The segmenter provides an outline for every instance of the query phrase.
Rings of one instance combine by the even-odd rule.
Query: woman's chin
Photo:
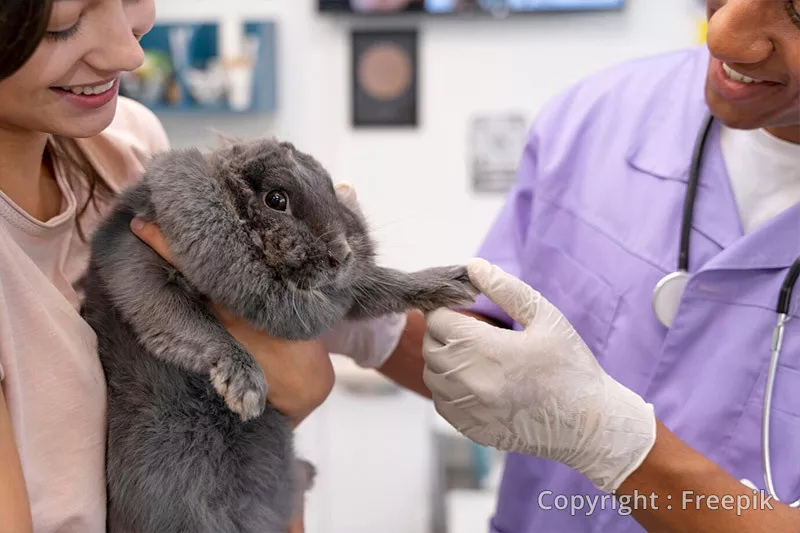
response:
[[[93,137],[101,133],[111,125],[114,119],[116,111],[116,105],[108,105],[107,108],[95,110],[87,113],[83,113],[79,116],[65,117],[52,124],[51,122],[50,133],[63,137],[78,138],[88,138]]]

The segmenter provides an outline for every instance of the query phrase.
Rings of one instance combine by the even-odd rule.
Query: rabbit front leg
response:
[[[443,307],[455,307],[471,304],[478,292],[471,283],[465,266],[435,267],[409,273],[393,269],[378,267],[359,279],[354,288],[354,304],[348,314],[348,318],[355,319],[406,311],[415,309],[426,312]]]
[[[217,321],[170,266],[161,260],[143,257],[139,254],[130,254],[137,259],[118,262],[105,281],[114,305],[129,322],[141,343],[155,357],[178,366],[188,371],[208,374],[215,389],[224,399],[228,407],[245,421],[260,416],[265,407],[268,388],[263,371],[255,360]]]

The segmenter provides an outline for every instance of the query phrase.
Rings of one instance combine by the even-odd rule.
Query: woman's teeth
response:
[[[750,84],[755,83],[763,83],[763,80],[754,79],[739,73],[730,68],[727,64],[723,62],[722,65],[723,69],[729,78],[735,81],[742,83]]]
[[[114,84],[113,80],[106,84],[99,86],[92,87],[84,86],[61,87],[62,90],[69,91],[77,95],[96,95],[101,94],[111,89]]]

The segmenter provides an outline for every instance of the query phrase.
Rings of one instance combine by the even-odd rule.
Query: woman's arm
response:
[[[318,407],[323,403],[330,393],[335,383],[335,375],[330,355],[321,340],[307,341],[288,341],[270,337],[250,326],[246,322],[235,317],[225,310],[220,308],[217,313],[223,326],[231,333],[258,362],[265,374],[266,381],[269,385],[268,399],[270,403],[289,417],[294,429]]]
[[[32,521],[25,483],[5,398],[0,386],[0,533],[27,533],[32,532]]]
[[[321,340],[301,342],[289,341],[272,337],[254,328],[222,307],[214,306],[213,310],[220,322],[228,331],[256,360],[264,372],[268,387],[267,399],[271,405],[288,417],[295,428],[328,397],[333,387],[335,378],[331,359]],[[174,265],[174,260],[163,236],[154,224],[146,224],[141,227],[132,227],[133,232],[167,261]]]
[[[289,341],[272,337],[254,328],[222,307],[214,306],[214,311],[220,322],[227,330],[255,359],[264,372],[266,381],[269,385],[267,399],[270,404],[289,418],[292,428],[296,429],[329,395],[335,383],[335,375],[330,355],[321,340],[305,341]],[[134,233],[167,261],[175,263],[163,237],[155,225],[146,223],[143,227],[133,228]],[[287,533],[304,533],[304,506],[301,506]]]
[[[639,468],[624,481],[616,492],[621,503],[632,510],[632,516],[651,533],[754,533],[759,532],[800,533],[800,511],[775,501],[762,492],[755,493],[714,463],[695,451],[666,428],[662,423],[658,421],[656,443]]]

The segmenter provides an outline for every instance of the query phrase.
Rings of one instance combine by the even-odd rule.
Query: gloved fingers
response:
[[[425,361],[423,380],[434,395],[450,400],[465,408],[493,402],[501,393],[505,379],[497,365],[487,364],[487,354],[481,352],[480,345],[466,348],[462,345],[444,345],[427,334],[423,338],[423,357]],[[468,406],[464,401],[471,402]]]
[[[524,327],[528,327],[532,322],[543,299],[540,293],[516,277],[503,271],[500,267],[493,265],[481,258],[476,258],[469,261],[467,266],[470,279],[477,289],[505,311],[512,319]]]
[[[490,446],[494,444],[487,441],[485,433],[486,423],[474,415],[472,411],[468,410],[454,402],[443,399],[434,399],[434,405],[438,414],[460,433],[474,442],[486,446]]]
[[[468,339],[480,338],[481,330],[485,327],[490,328],[493,327],[472,317],[446,308],[441,308],[426,314],[425,319],[427,327],[427,333],[432,337],[441,343],[446,344],[456,343]]]
[[[439,341],[426,332],[423,337],[422,355],[427,369],[436,374],[445,376],[447,380],[453,382],[457,380],[463,382],[463,374],[472,370],[471,368],[474,364],[474,359],[475,352],[461,344],[444,344]]]
[[[434,398],[434,406],[439,414],[452,424],[456,425],[456,429],[467,429],[467,425],[470,429],[478,426],[481,422],[468,410],[455,401],[443,398]]]
[[[447,348],[444,344],[434,338],[427,332],[423,335],[422,346],[422,355],[426,365],[426,370],[429,366],[435,373],[444,373],[449,369],[449,365],[444,364],[446,357]]]
[[[454,401],[471,395],[470,391],[453,374],[446,372],[441,373],[437,372],[427,364],[423,371],[423,382],[431,393],[434,399],[450,401]]]

